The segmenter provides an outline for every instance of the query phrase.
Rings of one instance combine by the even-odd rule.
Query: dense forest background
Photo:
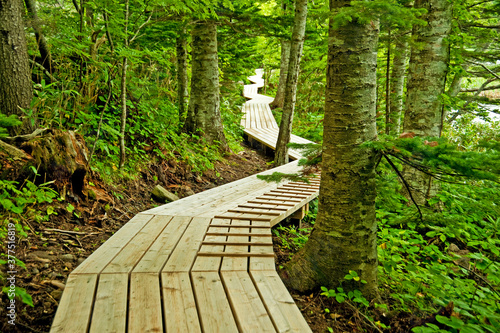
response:
[[[282,128],[290,121],[292,133],[323,145],[323,152],[330,152],[332,139],[324,128],[335,128],[343,121],[338,91],[348,91],[345,109],[354,109],[361,124],[371,124],[375,138],[358,137],[363,146],[351,158],[377,160],[373,165],[373,220],[378,228],[372,249],[379,263],[374,268],[376,279],[367,282],[362,268],[339,272],[335,283],[314,279],[314,288],[288,284],[303,292],[297,297],[324,304],[314,308],[326,331],[498,332],[500,328],[500,210],[499,206],[500,138],[500,77],[499,2],[486,0],[340,1],[180,1],[0,0],[0,238],[9,239],[9,225],[14,225],[20,246],[26,254],[48,247],[65,254],[69,243],[52,245],[43,231],[66,225],[79,237],[107,223],[117,228],[132,214],[155,204],[148,196],[152,185],[163,184],[181,197],[203,189],[195,184],[209,183],[215,187],[238,166],[251,160],[242,144],[242,87],[257,68],[264,68],[265,85],[260,93],[276,97],[273,111]],[[54,277],[16,259],[16,265],[24,268],[16,295],[26,306],[19,313],[25,330],[47,330],[58,298],[33,286],[42,281],[63,280],[71,265],[64,264]],[[303,229],[284,225],[274,230],[277,247],[286,254],[279,269],[294,272],[288,257],[309,258],[307,240],[316,223],[317,208],[314,204]],[[295,7],[306,6],[307,19],[302,26]],[[2,296],[2,312],[8,300],[5,287]],[[6,241],[0,263],[7,264]],[[324,157],[323,169],[334,163]],[[137,195],[148,199],[135,205]],[[360,134],[351,129],[346,138]],[[276,153],[276,166],[283,155]],[[353,43],[335,43],[343,38]],[[30,316],[36,308],[46,309]],[[318,163],[317,155],[308,162]],[[328,212],[324,201],[319,207]]]

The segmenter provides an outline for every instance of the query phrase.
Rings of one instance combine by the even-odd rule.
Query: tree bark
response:
[[[416,46],[412,50],[408,76],[406,108],[404,122],[404,132],[412,132],[419,136],[425,136],[440,137],[443,125],[444,107],[439,97],[444,92],[449,59],[449,46],[447,39],[451,31],[451,4],[446,0],[415,0],[415,8],[424,8],[428,12],[421,18],[429,23],[425,26],[415,26],[412,31]],[[404,175],[414,192],[413,196],[417,204],[424,204],[437,193],[438,187],[433,185],[432,178],[410,167],[405,167]]]
[[[408,63],[408,41],[405,36],[399,36],[395,41],[394,56],[392,66],[392,71],[390,77],[390,109],[389,118],[390,122],[389,127],[389,135],[398,136],[401,130],[401,121],[403,109],[403,101],[405,77]]]
[[[186,27],[187,26],[183,25],[180,30],[179,35],[176,40],[177,68],[177,100],[179,111],[179,124],[182,125],[186,117],[187,107],[189,101],[188,86],[187,61],[187,44]]]
[[[195,24],[192,30],[192,67],[191,90],[187,117],[184,125],[184,129],[187,133],[201,135],[211,144],[218,142],[221,150],[229,150],[223,130],[220,108],[219,81],[217,45],[217,30],[215,22],[209,21]]]
[[[287,145],[290,141],[293,120],[293,116],[296,99],[297,84],[300,68],[300,64],[305,36],[305,32],[307,15],[307,0],[296,0],[295,7],[295,15],[290,52],[290,58],[284,100],[282,116],[278,138],[276,145],[275,160],[275,165],[277,166],[285,164],[289,161]]]
[[[126,154],[125,135],[127,116],[127,87],[126,82],[127,76],[128,62],[128,58],[124,55],[122,64],[121,83],[121,106],[122,110],[119,142],[120,146],[120,159],[119,166],[121,169],[124,165],[126,160]],[[125,32],[124,43],[125,48],[129,47],[128,31],[129,9],[129,0],[126,0],[125,7],[124,34]]]
[[[343,288],[361,290],[368,299],[378,299],[376,231],[377,227],[375,217],[375,167],[379,156],[375,150],[363,147],[362,144],[376,139],[376,80],[377,50],[379,23],[373,21],[366,24],[355,20],[335,29],[330,23],[324,128],[323,155],[318,215],[312,234],[305,245],[286,267],[283,277],[286,284],[297,290],[304,292],[323,286],[332,288],[342,283]],[[339,9],[350,5],[350,0],[330,0],[330,6],[333,16]],[[350,270],[355,271],[367,284],[343,279]]]
[[[34,29],[37,42],[39,50],[41,57],[41,63],[44,68],[51,74],[53,73],[53,63],[51,55],[50,49],[44,36],[41,27],[40,19],[38,18],[36,4],[36,0],[25,0],[25,5],[31,19],[33,29]]]
[[[0,112],[9,115],[13,114],[17,115],[22,122],[21,126],[9,128],[9,133],[13,136],[32,132],[36,125],[36,119],[33,115],[27,117],[21,109],[29,109],[33,95],[31,77],[31,72],[28,63],[28,58],[27,47],[22,16],[21,2],[17,0],[0,0],[0,106]]]
[[[284,99],[284,95],[288,74],[288,69],[290,57],[290,50],[291,42],[286,39],[281,39],[281,55],[280,70],[280,74],[278,86],[276,94],[274,99],[270,106],[275,107],[283,108]]]

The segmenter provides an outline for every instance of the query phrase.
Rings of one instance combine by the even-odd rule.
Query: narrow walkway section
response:
[[[70,274],[50,332],[87,333],[128,332],[312,332],[276,272],[271,233],[271,227],[305,206],[319,194],[319,178],[312,178],[309,183],[299,182],[265,183],[254,175],[138,214],[118,231]],[[273,99],[257,94],[255,85],[245,86],[246,97],[251,92],[255,98],[245,104],[245,110],[250,110],[248,104],[266,105]],[[296,161],[260,174],[276,172],[292,173],[300,170]],[[274,118],[266,118],[266,124],[275,124]],[[248,111],[246,120],[251,118]]]
[[[273,150],[275,150],[279,132],[279,127],[268,104],[273,101],[273,98],[264,95],[258,94],[258,89],[264,86],[263,69],[256,69],[256,75],[247,78],[255,84],[245,85],[243,95],[250,100],[245,104],[243,109],[245,116],[240,123],[244,127],[244,131],[250,141],[254,140]],[[305,144],[313,142],[292,134],[291,137],[291,142],[296,143]],[[299,160],[302,156],[300,151],[293,149],[289,149],[289,157],[294,160]]]

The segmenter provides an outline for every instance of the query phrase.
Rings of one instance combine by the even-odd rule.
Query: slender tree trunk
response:
[[[184,125],[184,129],[187,133],[201,135],[210,143],[219,142],[221,150],[228,150],[227,142],[224,135],[220,110],[219,80],[217,46],[217,28],[215,22],[207,21],[206,22],[195,24],[192,30],[192,67],[191,90],[187,117]]]
[[[29,109],[33,95],[31,77],[31,72],[28,63],[28,58],[27,47],[22,16],[21,2],[17,0],[0,0],[0,112],[9,115],[13,114],[18,115],[22,122],[21,126],[9,128],[9,133],[13,136],[20,134],[25,134],[33,131],[36,126],[36,119],[34,114],[29,117],[20,109]]]
[[[277,107],[282,108],[284,101],[284,95],[288,74],[288,69],[290,57],[290,50],[291,42],[286,39],[281,39],[281,55],[280,70],[280,74],[278,86],[277,90],[276,95],[273,102],[269,104],[273,107]]]
[[[41,63],[48,72],[52,75],[53,69],[53,64],[50,49],[44,36],[41,28],[41,24],[37,14],[36,0],[25,0],[25,4],[30,17],[32,22],[32,26],[35,32],[35,35],[40,53],[41,57]]]
[[[120,148],[120,158],[119,167],[121,168],[125,165],[126,157],[125,134],[127,118],[127,87],[126,82],[127,76],[128,62],[128,58],[124,55],[122,64],[121,83],[121,106],[122,110],[119,142]],[[124,43],[125,49],[129,47],[128,31],[129,9],[129,0],[126,0],[125,7],[125,25],[124,29],[125,37]]]
[[[391,75],[390,76],[391,70],[391,47],[392,49],[391,40],[391,31],[389,27],[388,34],[386,61],[386,91],[385,102],[386,106],[385,115],[385,134],[389,135],[392,126],[391,117],[390,89]]]
[[[412,132],[419,136],[440,137],[443,123],[444,109],[440,95],[444,92],[449,59],[449,46],[447,39],[450,33],[452,17],[451,12],[451,3],[447,0],[416,0],[414,8],[423,8],[427,10],[422,19],[429,23],[425,26],[414,26],[413,31],[413,37],[417,46],[412,49],[408,76],[406,108],[404,122],[404,132]],[[437,193],[438,187],[433,185],[432,178],[407,166],[404,170],[404,175],[414,192],[413,196],[417,204],[424,204]]]
[[[299,291],[309,291],[320,286],[335,287],[341,283],[347,289],[360,289],[364,296],[370,299],[378,298],[376,231],[377,227],[375,217],[375,166],[379,157],[375,150],[363,147],[362,144],[368,141],[376,140],[376,79],[378,28],[378,22],[362,23],[354,20],[339,28],[334,28],[330,25],[324,129],[323,156],[318,216],[310,238],[305,245],[286,267],[286,271],[282,276],[286,284]],[[330,6],[333,16],[340,8],[349,6],[350,0],[330,0]],[[350,270],[356,271],[362,280],[367,280],[366,284],[343,279]]]
[[[186,26],[184,25],[180,30],[179,35],[176,40],[177,66],[177,100],[179,111],[179,124],[182,125],[186,117],[187,107],[189,99],[188,90],[187,60],[187,45]]]
[[[297,84],[300,68],[300,64],[305,36],[305,31],[307,15],[307,0],[297,0],[295,4],[295,15],[290,52],[289,66],[286,85],[282,116],[278,138],[276,145],[275,162],[275,166],[283,165],[289,162],[287,145],[290,141],[296,97]]]
[[[390,124],[389,135],[398,136],[401,130],[401,121],[403,109],[403,101],[405,78],[408,61],[408,42],[404,35],[395,39],[395,44],[394,55],[390,80]]]

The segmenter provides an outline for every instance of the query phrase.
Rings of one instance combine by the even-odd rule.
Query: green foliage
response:
[[[0,138],[3,137],[7,136],[8,134],[7,128],[21,125],[23,123],[22,122],[18,120],[16,115],[13,115],[7,116],[0,112]]]
[[[32,307],[34,307],[33,301],[31,296],[26,290],[26,289],[19,287],[16,286],[13,293],[11,293],[9,287],[3,287],[2,290],[6,295],[12,295],[12,297],[9,296],[9,299],[13,299],[14,297],[18,297],[24,303]]]
[[[295,252],[304,246],[308,239],[308,234],[311,232],[312,228],[299,228],[291,226],[292,227],[287,227],[279,225],[279,226],[273,229],[273,233],[277,236],[281,243],[281,245],[284,249],[289,250]]]
[[[443,138],[424,138],[416,137],[402,139],[373,141],[365,144],[365,146],[377,149],[387,156],[388,155],[397,159],[402,162],[434,176],[439,179],[446,181],[454,181],[465,178],[469,179],[498,181],[500,173],[500,161],[498,157],[500,153],[500,141],[496,138],[481,141],[477,146],[475,151],[466,151],[458,150],[455,144],[449,143],[447,139]]]

